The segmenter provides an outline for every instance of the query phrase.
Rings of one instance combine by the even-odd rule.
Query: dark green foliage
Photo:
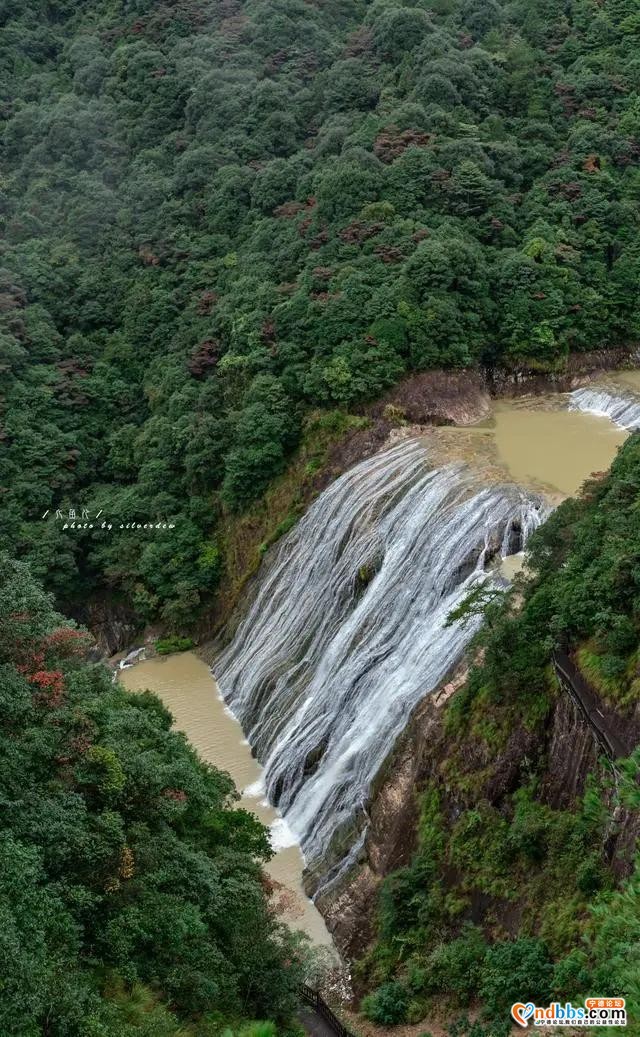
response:
[[[461,1017],[449,1026],[447,1032],[450,1037],[510,1037],[512,1030],[512,1024],[510,1018],[497,1019],[488,1023],[478,1020],[471,1022],[467,1017]]]
[[[387,1026],[405,1022],[407,1017],[408,999],[407,991],[401,983],[395,981],[384,984],[365,998],[362,1003],[362,1010],[366,1017],[377,1023]]]
[[[270,1018],[285,1024],[295,1008],[300,977],[295,938],[276,921],[266,902],[259,866],[271,853],[266,831],[250,813],[233,807],[237,795],[229,777],[200,762],[183,737],[171,731],[171,717],[154,696],[128,694],[104,667],[83,662],[87,639],[57,616],[25,566],[0,556],[0,780],[3,808],[0,823],[0,1031],[8,1036],[46,1033],[54,1037],[127,1037],[134,1033],[189,1035],[188,1019],[205,1015],[211,1020],[199,1033],[212,1035],[225,1020]]]
[[[591,979],[591,990],[602,989],[606,984],[624,991],[627,998],[627,1009],[632,1020],[637,1021],[640,1013],[640,860],[636,859],[635,870],[629,882],[621,889],[598,898],[594,908],[593,924],[589,927],[587,949],[593,968]]]
[[[489,949],[486,955],[482,969],[481,996],[491,1013],[497,1015],[507,1011],[514,1001],[533,1001],[538,1004],[547,1004],[551,997],[553,969],[547,948],[541,940],[532,938],[524,938],[511,942],[500,943]]]
[[[483,966],[487,952],[487,945],[480,930],[476,926],[468,925],[460,936],[448,943],[437,946],[430,956],[427,968],[428,982],[432,992],[445,994],[460,1006],[468,1005],[478,993],[483,975]]]
[[[586,991],[593,985],[589,969],[589,961],[587,953],[581,948],[574,948],[571,952],[557,962],[554,967],[553,978],[553,992],[555,997],[573,997],[576,991]]]
[[[283,468],[298,439],[304,412],[310,405],[352,405],[378,395],[409,371],[486,362],[557,370],[570,351],[630,344],[638,339],[638,155],[640,128],[636,17],[632,0],[611,4],[440,0],[418,5],[261,0],[228,8],[213,1],[5,3],[0,61],[4,179],[1,187],[0,362],[3,382],[0,538],[66,603],[117,588],[141,616],[185,629],[215,593],[222,574],[223,546],[211,557],[227,511],[243,510]],[[116,529],[63,531],[54,511],[85,508],[114,522]],[[616,681],[628,634],[605,616],[599,630],[611,630],[605,677]],[[176,526],[164,532],[123,528],[160,520]]]

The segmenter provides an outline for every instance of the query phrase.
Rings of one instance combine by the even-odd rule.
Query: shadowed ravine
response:
[[[497,578],[488,566],[493,558],[518,551],[545,511],[542,499],[511,484],[480,488],[477,475],[461,464],[429,470],[426,450],[415,440],[407,440],[356,466],[323,492],[291,533],[278,546],[260,578],[257,592],[230,645],[217,658],[213,668],[223,694],[238,717],[264,768],[268,796],[279,805],[294,836],[300,840],[310,869],[325,884],[353,858],[362,839],[370,785],[417,702],[437,685],[459,659],[475,628],[473,623],[444,626],[449,613],[477,582]]]

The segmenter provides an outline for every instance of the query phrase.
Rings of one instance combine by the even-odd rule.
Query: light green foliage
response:
[[[176,652],[188,651],[193,648],[195,643],[192,639],[187,637],[173,636],[157,640],[154,645],[155,649],[159,655],[167,655]]]

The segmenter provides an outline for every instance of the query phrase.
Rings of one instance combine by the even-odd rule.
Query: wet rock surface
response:
[[[103,597],[90,602],[79,608],[66,610],[76,621],[90,630],[96,642],[93,654],[95,661],[108,658],[132,646],[134,639],[141,627],[130,605]]]
[[[409,863],[415,848],[415,836],[418,813],[418,790],[430,763],[437,758],[439,745],[443,750],[442,705],[435,696],[426,699],[419,705],[391,755],[379,774],[369,807],[370,822],[361,859],[339,885],[319,896],[316,902],[341,953],[349,960],[359,957],[373,939],[378,889],[382,879],[397,868]]]

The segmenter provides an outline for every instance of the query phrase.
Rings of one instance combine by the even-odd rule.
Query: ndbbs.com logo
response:
[[[627,1022],[625,998],[617,997],[607,998],[588,998],[583,1005],[574,1005],[570,1002],[561,1003],[555,1002],[546,1006],[539,1006],[531,1002],[516,1002],[511,1007],[511,1016],[517,1024],[524,1028],[531,1025],[539,1027],[578,1026],[590,1027],[599,1026],[626,1026]]]

